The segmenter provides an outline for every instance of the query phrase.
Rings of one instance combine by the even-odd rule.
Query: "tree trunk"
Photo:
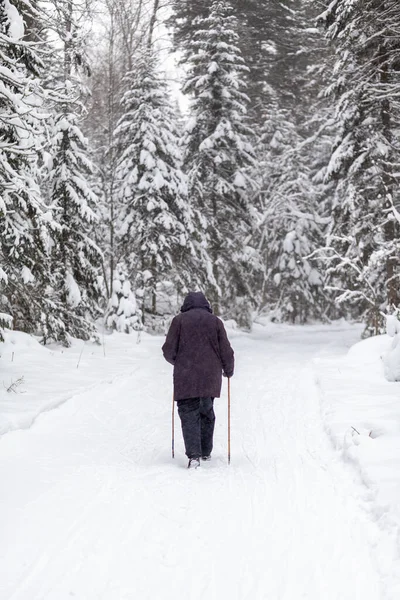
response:
[[[114,86],[114,35],[115,31],[114,24],[114,9],[112,6],[110,13],[110,34],[108,80],[109,78],[108,109],[108,125],[109,135],[108,146],[110,154],[110,176],[111,174],[110,188],[110,261],[109,265],[110,271],[109,298],[113,293],[113,286],[115,265],[114,230],[115,209],[114,202],[114,162],[113,139],[115,126],[114,119],[114,97],[115,93]]]
[[[150,20],[149,26],[148,41],[148,48],[150,49],[152,45],[153,39],[154,30],[156,22],[158,9],[159,9],[159,0],[154,0],[154,2],[152,14]]]
[[[384,159],[384,174],[383,178],[384,192],[384,203],[383,208],[386,219],[384,227],[385,241],[389,243],[397,239],[399,234],[397,221],[392,217],[393,189],[394,182],[390,170],[392,170],[388,160]],[[398,259],[393,255],[387,259],[386,267],[387,281],[387,298],[389,306],[398,306],[400,301],[397,278]],[[391,107],[390,100],[387,98],[381,100],[381,118],[384,136],[390,144],[392,141],[392,130]],[[379,51],[380,83],[384,86],[390,85],[390,78],[389,63],[390,57],[387,50],[381,42]],[[381,10],[385,10],[385,5],[382,3]]]

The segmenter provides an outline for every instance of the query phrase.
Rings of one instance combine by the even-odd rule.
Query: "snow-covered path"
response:
[[[386,598],[372,548],[379,532],[362,507],[364,491],[338,460],[324,432],[309,360],[323,351],[335,352],[349,333],[324,328],[288,329],[281,335],[272,337],[259,329],[252,336],[238,335],[232,339],[237,361],[237,372],[232,382],[232,464],[226,465],[226,394],[216,403],[217,422],[213,460],[196,471],[188,471],[176,415],[176,461],[170,459],[171,368],[160,357],[160,338],[146,340],[147,347],[130,376],[75,397],[57,409],[42,415],[30,430],[12,432],[0,440],[0,600],[260,600],[382,600]]]

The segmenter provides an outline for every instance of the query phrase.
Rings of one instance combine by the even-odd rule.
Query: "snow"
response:
[[[43,151],[42,154],[43,165],[47,171],[52,171],[54,167],[54,161],[52,156],[49,152],[45,151]]]
[[[219,65],[216,61],[212,61],[209,65],[207,70],[209,74],[213,74],[214,73],[220,69]]]
[[[0,435],[18,429],[30,428],[40,414],[62,404],[75,395],[80,394],[87,390],[108,384],[123,374],[129,373],[136,368],[135,364],[138,357],[145,352],[143,345],[136,345],[136,335],[118,334],[101,336],[101,345],[72,339],[71,348],[65,348],[55,345],[43,346],[34,338],[18,331],[5,331],[5,342],[0,344]],[[24,382],[13,392],[7,392],[6,388],[23,376]],[[142,333],[142,337],[146,340],[146,334]]]
[[[22,278],[25,284],[33,282],[35,280],[34,276],[31,271],[27,266],[23,266],[21,270],[21,272]]]
[[[294,252],[295,248],[295,241],[297,237],[296,231],[292,231],[288,232],[284,240],[283,244],[283,248],[285,252],[290,253]],[[292,268],[296,265],[293,262],[293,267],[290,268]]]
[[[149,170],[153,169],[156,165],[155,159],[151,153],[144,149],[143,149],[140,154],[140,163],[146,166],[147,169]]]
[[[74,278],[71,272],[66,273],[66,287],[68,295],[68,304],[72,307],[76,307],[80,304],[81,300],[81,293],[79,287]]]
[[[375,145],[376,150],[380,155],[385,157],[389,155],[391,151],[391,147],[387,144],[381,142],[380,140],[376,141],[376,147]]]
[[[7,0],[4,0],[4,11],[7,16],[10,23],[9,27],[8,32],[9,37],[13,39],[18,40],[22,39],[24,35],[24,25],[23,20],[16,7]]]
[[[10,328],[12,325],[13,318],[9,315],[9,314],[0,312],[0,322],[2,322],[9,326]]]
[[[245,178],[243,174],[239,170],[235,175],[234,181],[233,183],[236,188],[241,188],[245,189],[247,185],[246,179]]]
[[[388,315],[386,318],[386,329],[389,337],[393,338],[392,342],[389,348],[382,357],[383,361],[386,380],[393,382],[400,381],[400,322],[396,315]]]
[[[161,172],[157,169],[156,169],[153,176],[153,183],[157,190],[159,190],[166,185],[166,181]]]
[[[389,531],[392,538],[391,543],[397,553],[397,568],[399,572],[400,562],[400,407],[399,399],[400,384],[391,382],[385,380],[385,368],[383,360],[390,348],[392,341],[389,336],[384,335],[362,341],[352,347],[346,356],[318,359],[314,361],[317,381],[320,389],[322,404],[322,413],[326,428],[336,448],[359,474],[360,479],[369,490],[368,498],[372,517],[384,531]],[[400,593],[399,580],[395,589]]]
[[[394,337],[396,334],[400,333],[400,322],[396,316],[394,315],[388,315],[386,318],[386,329],[387,333],[390,337]]]
[[[385,438],[393,452],[396,430],[378,435],[380,419],[391,405],[391,424],[400,415],[394,400],[398,387],[385,381],[377,355],[390,342],[389,338],[359,343],[350,354],[343,354],[359,338],[360,328],[340,323],[333,326],[294,327],[256,324],[252,335],[228,328],[237,359],[237,370],[232,382],[232,460],[229,468],[226,459],[226,383],[221,400],[216,400],[217,421],[213,459],[194,472],[187,470],[178,418],[176,414],[176,459],[171,460],[171,367],[161,358],[162,337],[144,335],[139,345],[135,336],[115,334],[106,338],[105,348],[76,341],[70,349],[43,348],[25,334],[8,333],[0,361],[4,380],[25,377],[19,394],[2,393],[0,411],[3,416],[7,405],[15,427],[29,427],[24,413],[49,409],[58,400],[59,407],[37,417],[29,429],[10,432],[1,439],[0,478],[7,493],[0,496],[0,598],[18,600],[65,600],[72,597],[88,600],[175,599],[202,600],[206,598],[293,600],[390,600],[399,599],[399,553],[395,505],[379,510],[380,494],[360,480],[354,467],[371,464],[372,457],[383,459]],[[350,424],[359,430],[352,448],[343,449]],[[385,498],[400,498],[381,478]],[[334,433],[335,449],[323,428],[320,401],[327,430]],[[348,465],[341,459],[352,450],[354,460]],[[397,465],[386,464],[392,477]],[[371,428],[375,438],[363,433]],[[75,365],[83,349],[79,369]]]
[[[310,272],[308,279],[309,283],[316,286],[321,286],[323,282],[320,273],[315,269],[311,269]]]
[[[8,280],[8,278],[6,273],[0,266],[0,282],[2,281],[7,282]]]
[[[151,280],[153,276],[152,272],[148,270],[144,270],[142,273],[142,277],[145,284],[146,283],[150,280]]]
[[[280,273],[276,273],[273,277],[274,283],[277,285],[275,286],[279,286],[281,281],[281,275]]]
[[[382,358],[383,360],[385,376],[388,381],[393,382],[400,382],[400,335],[396,334],[393,339],[389,348],[384,354]]]
[[[126,298],[127,297],[131,294],[130,280],[125,280],[123,283],[122,288],[122,292]]]
[[[113,281],[113,289],[115,293],[119,293],[122,291],[123,287],[123,286],[122,282],[118,279],[115,278]]]

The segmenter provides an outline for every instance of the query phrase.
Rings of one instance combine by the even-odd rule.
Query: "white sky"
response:
[[[165,23],[168,18],[170,11],[169,7],[163,7],[158,12],[158,21],[154,33],[154,41],[159,52],[160,56],[160,68],[162,69],[171,88],[173,98],[175,98],[182,113],[187,114],[189,102],[189,98],[181,93],[182,81],[184,77],[184,70],[179,64],[179,53],[172,53],[172,40],[171,33],[165,25]],[[103,4],[101,1],[95,3],[95,17],[92,27],[92,37],[94,46],[97,46],[105,36],[107,25],[109,18],[106,10],[102,8]]]

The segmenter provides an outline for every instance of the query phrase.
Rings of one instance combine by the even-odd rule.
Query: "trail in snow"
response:
[[[147,340],[150,351],[134,375],[75,397],[61,407],[40,417],[30,430],[10,433],[0,441],[0,478],[3,490],[0,501],[0,600],[170,600],[305,600],[382,600],[386,597],[381,574],[377,570],[373,546],[380,532],[362,508],[362,487],[353,481],[337,458],[322,428],[318,401],[309,365],[311,358],[331,345],[329,353],[341,348],[344,332],[312,328],[270,337],[261,332],[252,336],[239,335],[233,339],[238,369],[232,383],[232,466],[226,464],[226,395],[216,402],[217,422],[213,460],[195,471],[188,471],[177,417],[176,461],[170,458],[171,371],[160,355],[161,338]]]

